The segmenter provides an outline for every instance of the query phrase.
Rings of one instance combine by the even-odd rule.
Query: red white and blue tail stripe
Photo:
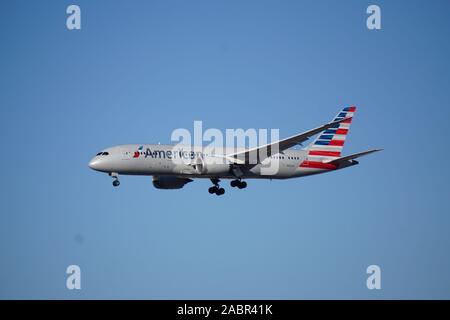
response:
[[[332,122],[348,118],[350,118],[322,132],[307,148],[308,153],[307,160],[302,163],[299,167],[304,167],[322,169],[336,169],[331,167],[332,166],[324,163],[338,158],[341,156],[342,151],[352,120],[352,118],[356,110],[355,105],[350,107],[347,107],[341,110]]]

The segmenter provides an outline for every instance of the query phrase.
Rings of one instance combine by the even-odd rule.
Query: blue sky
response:
[[[449,174],[447,132],[449,116],[450,82],[449,1],[120,1],[81,1],[82,30],[66,30],[66,1],[5,1],[0,12],[0,116],[2,177],[0,211],[0,298],[271,299],[338,298],[450,298]],[[209,181],[197,181],[178,191],[154,190],[149,177],[122,177],[120,189],[113,188],[109,177],[90,170],[86,164],[101,148],[124,143],[167,143],[174,128],[192,128],[193,120],[202,120],[205,128],[279,128],[282,138],[329,121],[340,108],[354,104],[359,106],[343,153],[359,152],[372,147],[385,148],[383,152],[363,158],[358,166],[324,175],[286,181],[249,181],[246,190],[228,189],[223,197],[208,195]],[[369,31],[366,27],[366,6],[375,3],[382,9],[382,31]],[[65,268],[72,263],[81,266],[82,290],[67,291]],[[375,263],[382,269],[382,290],[366,289],[366,268]]]

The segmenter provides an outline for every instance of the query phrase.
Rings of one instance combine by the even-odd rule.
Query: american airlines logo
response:
[[[133,157],[134,158],[139,158],[140,155],[143,148],[143,146],[140,146],[137,151],[134,152]]]
[[[150,158],[179,159],[190,159],[192,160],[205,155],[201,152],[187,151],[182,149],[174,150],[153,150],[153,151],[149,148],[147,148],[143,153],[143,154],[145,158],[150,157]],[[138,158],[142,151],[136,151],[134,156],[132,157],[137,158]],[[141,147],[137,150],[142,150],[143,147]]]

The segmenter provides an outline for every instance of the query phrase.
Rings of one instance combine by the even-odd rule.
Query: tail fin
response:
[[[308,153],[308,158],[318,158],[332,160],[340,157],[352,120],[352,118],[350,118],[324,131],[307,147]],[[348,117],[353,117],[356,110],[355,105],[350,107],[347,107],[341,110],[339,114],[335,117],[333,121],[337,121]]]

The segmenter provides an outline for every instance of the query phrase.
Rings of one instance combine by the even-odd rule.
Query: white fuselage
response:
[[[191,178],[226,178],[233,179],[237,178],[284,179],[326,172],[334,168],[320,168],[302,167],[299,165],[307,161],[307,152],[303,150],[287,150],[267,158],[260,163],[240,167],[237,174],[233,170],[233,164],[212,149],[197,147],[166,145],[147,145],[127,144],[105,149],[93,158],[89,164],[92,169],[103,172],[127,175],[173,176]],[[229,154],[237,150],[224,148],[222,154]]]

